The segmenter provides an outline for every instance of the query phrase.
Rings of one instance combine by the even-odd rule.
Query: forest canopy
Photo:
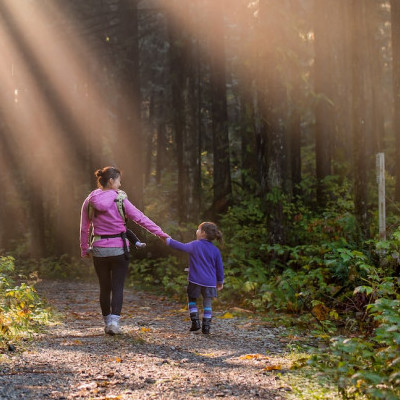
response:
[[[375,159],[377,153],[385,153],[387,196],[389,201],[388,230],[394,230],[400,193],[400,168],[398,160],[400,68],[398,34],[400,18],[396,2],[382,1],[252,1],[110,0],[106,1],[6,0],[0,4],[0,44],[2,56],[0,117],[2,204],[0,215],[0,247],[7,250],[23,245],[27,253],[35,257],[78,255],[77,237],[81,202],[94,186],[94,170],[106,165],[115,165],[123,170],[123,188],[137,207],[148,212],[166,229],[197,223],[204,218],[219,221],[234,207],[247,208],[246,202],[257,202],[265,227],[262,240],[265,244],[296,244],[292,226],[302,218],[299,206],[321,213],[335,205],[354,216],[354,240],[363,240],[377,235],[377,194]]]

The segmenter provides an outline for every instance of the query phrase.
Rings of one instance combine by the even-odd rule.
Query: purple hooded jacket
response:
[[[80,234],[80,238],[81,256],[84,257],[88,254],[90,225],[93,224],[93,231],[94,235],[108,235],[117,234],[126,231],[125,222],[122,218],[118,210],[117,203],[114,201],[119,193],[114,190],[108,190],[96,189],[90,193],[83,203],[81,211]],[[162,231],[162,229],[147,217],[139,210],[126,198],[124,201],[125,214],[127,218],[133,221],[155,235],[164,238],[170,237]],[[97,247],[123,247],[123,240],[119,237],[114,238],[104,239],[97,240],[93,245]],[[93,206],[94,210],[92,221],[90,221],[88,213],[89,203]]]
[[[205,239],[195,240],[188,243],[183,243],[169,238],[166,242],[168,246],[187,253],[189,254],[189,262],[188,281],[201,286],[210,287],[216,287],[217,284],[222,284],[224,281],[224,270],[221,255],[219,250],[212,242]]]

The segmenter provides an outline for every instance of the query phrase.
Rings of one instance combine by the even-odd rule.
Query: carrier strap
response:
[[[129,251],[126,243],[127,237],[126,232],[122,232],[118,234],[98,235],[94,235],[91,243],[101,239],[105,239],[112,238],[121,237],[123,241],[123,244],[124,254],[127,259],[129,259]]]

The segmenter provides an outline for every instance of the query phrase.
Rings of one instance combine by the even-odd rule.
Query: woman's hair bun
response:
[[[108,166],[101,169],[99,169],[95,171],[95,175],[97,179],[97,183],[99,188],[105,188],[107,185],[110,179],[114,179],[114,180],[121,175],[121,174],[120,170],[116,168],[111,166]]]

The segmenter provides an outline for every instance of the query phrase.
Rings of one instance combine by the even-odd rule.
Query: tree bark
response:
[[[353,82],[352,86],[353,96],[352,112],[353,122],[353,150],[354,192],[354,200],[355,212],[363,237],[368,239],[369,233],[368,198],[367,194],[368,180],[368,157],[366,143],[368,132],[368,111],[366,102],[368,75],[364,64],[368,61],[365,54],[367,43],[366,11],[364,2],[360,0],[351,0],[350,4],[353,22],[352,41],[352,78]]]
[[[260,156],[265,157],[266,186],[267,192],[266,198],[269,215],[268,224],[271,243],[285,243],[286,237],[285,224],[283,210],[283,198],[287,188],[287,159],[288,155],[287,138],[287,132],[285,128],[284,121],[287,114],[287,100],[285,82],[281,70],[282,66],[279,54],[284,36],[282,30],[283,21],[281,13],[270,12],[271,8],[274,9],[274,4],[265,0],[260,3],[260,39],[267,37],[269,42],[263,41],[264,45],[258,78],[263,91],[259,95],[260,110],[262,121],[262,130],[259,138]]]
[[[380,1],[376,2],[366,2],[366,18],[368,38],[369,65],[368,69],[370,74],[371,90],[370,102],[371,134],[368,151],[371,155],[383,151],[384,135],[384,116],[383,111],[385,106],[382,88],[384,85],[383,73],[382,40],[381,36],[379,35],[380,25],[384,23],[379,13],[379,7],[383,4]]]
[[[118,77],[118,86],[120,95],[118,100],[118,140],[117,163],[123,172],[123,178],[124,188],[132,201],[138,208],[143,209],[143,185],[145,169],[143,157],[143,138],[140,114],[141,100],[139,73],[138,23],[138,15],[137,0],[120,0],[119,9],[120,27],[117,38],[119,47],[119,51],[114,54]]]
[[[187,213],[186,208],[185,190],[186,186],[186,175],[184,169],[184,134],[185,122],[183,110],[184,110],[184,101],[183,97],[185,69],[185,59],[183,54],[186,50],[186,41],[182,33],[174,23],[171,15],[168,20],[169,22],[168,28],[170,45],[170,75],[171,84],[173,117],[172,115],[175,137],[177,164],[177,173],[178,177],[177,188],[177,201],[178,217],[181,222],[186,221],[186,217]]]
[[[226,89],[226,76],[225,53],[225,36],[223,15],[224,1],[210,3],[214,6],[210,10],[209,22],[210,30],[209,37],[210,59],[210,80],[211,90],[212,112],[213,148],[213,181],[214,193],[212,206],[214,218],[226,211],[231,201],[232,188],[231,185],[230,160]]]
[[[393,64],[393,85],[394,107],[394,121],[395,143],[396,148],[395,155],[396,153],[395,162],[395,177],[396,181],[395,192],[395,200],[400,202],[400,156],[399,158],[400,150],[400,3],[396,0],[391,0],[391,17]]]
[[[192,8],[196,6],[197,2],[190,5],[180,4],[180,13],[181,20],[175,21],[171,15],[169,21],[170,51],[171,85],[173,113],[173,122],[177,155],[178,185],[177,207],[180,221],[185,222],[195,220],[199,218],[200,190],[199,171],[200,165],[199,136],[198,95],[196,63],[198,55],[193,44],[193,39],[188,29],[180,29],[180,23],[185,27],[195,23],[193,19],[196,18]]]
[[[317,190],[317,199],[318,203],[321,207],[325,206],[328,199],[328,193],[323,181],[325,177],[331,174],[331,151],[336,129],[335,123],[334,86],[333,80],[335,75],[334,65],[335,49],[333,37],[335,30],[335,14],[336,0],[316,0],[314,3],[314,23],[315,45],[314,80],[315,91],[317,98],[315,113],[315,146],[316,168]]]

